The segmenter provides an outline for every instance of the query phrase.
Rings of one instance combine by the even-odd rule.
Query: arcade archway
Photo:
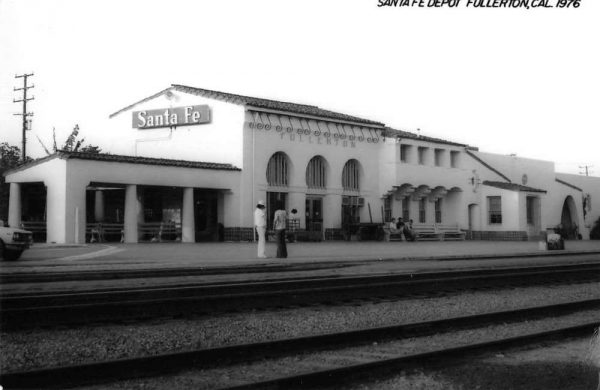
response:
[[[571,196],[567,196],[563,204],[561,216],[561,235],[566,239],[577,239],[579,223],[576,211],[576,206],[574,200]]]

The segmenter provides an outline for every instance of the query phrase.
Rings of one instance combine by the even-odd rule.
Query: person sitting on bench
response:
[[[403,229],[403,233],[406,240],[407,241],[415,241],[416,239],[416,235],[413,230],[412,228],[413,224],[413,220],[411,218],[409,222],[410,223],[405,224]]]

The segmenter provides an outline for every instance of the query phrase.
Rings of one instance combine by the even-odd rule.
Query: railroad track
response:
[[[1,326],[4,331],[19,330],[35,327],[145,319],[156,317],[175,316],[245,310],[261,308],[286,307],[337,303],[361,299],[369,300],[400,299],[417,295],[430,295],[451,294],[469,290],[553,284],[571,284],[600,280],[600,263],[587,264],[481,270],[342,277],[326,277],[274,280],[259,282],[233,283],[191,284],[165,287],[98,290],[72,292],[36,293],[12,295],[4,293],[0,299]]]
[[[176,373],[189,369],[207,370],[241,364],[246,364],[242,378],[230,378],[224,385],[221,374],[217,372],[209,384],[211,376],[208,370],[202,373],[204,387],[212,389],[220,387],[235,389],[289,388],[298,387],[311,388],[376,374],[428,364],[439,364],[452,358],[469,356],[526,344],[553,339],[585,335],[589,336],[600,323],[597,310],[600,306],[600,299],[594,299],[553,305],[490,313],[423,322],[274,341],[191,351],[86,364],[9,373],[4,372],[0,377],[0,383],[7,388],[61,388],[72,386],[107,383],[122,380]],[[567,316],[577,312],[593,313],[591,320],[549,330],[540,331],[437,349],[403,354],[397,343],[405,339],[486,327],[491,325],[530,321],[548,317],[554,321],[561,316]],[[288,364],[290,356],[310,354],[325,350],[325,355],[336,357],[324,362],[314,363],[314,358],[308,358],[312,363],[308,368],[306,364]],[[267,359],[281,359],[286,368],[286,374],[279,377],[265,375],[273,366],[260,364]],[[341,363],[340,357],[351,354],[351,362]],[[252,362],[258,362],[254,368],[249,368]],[[262,378],[253,382],[246,378]]]

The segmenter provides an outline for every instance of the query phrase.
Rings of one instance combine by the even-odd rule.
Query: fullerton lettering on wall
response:
[[[197,105],[193,106],[189,106],[159,109],[140,111],[134,111],[132,114],[132,128],[146,129],[177,126],[196,125],[210,122],[210,110],[208,105]]]

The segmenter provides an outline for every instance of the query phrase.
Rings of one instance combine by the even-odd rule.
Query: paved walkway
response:
[[[256,259],[256,245],[251,243],[197,243],[193,244],[171,243],[131,244],[92,244],[81,246],[65,246],[37,244],[24,253],[20,262],[3,262],[1,267],[9,266],[46,265],[70,263],[89,264],[138,264],[171,266],[176,265],[217,266],[267,264],[282,262],[288,263],[384,259],[423,259],[443,257],[457,257],[487,255],[513,255],[535,253],[545,254],[551,252],[540,250],[538,242],[460,241],[450,242],[357,242],[330,241],[326,242],[308,242],[288,244],[289,257],[285,259],[270,258]],[[566,241],[566,251],[600,251],[600,241]],[[275,244],[267,243],[267,256],[275,256]]]

